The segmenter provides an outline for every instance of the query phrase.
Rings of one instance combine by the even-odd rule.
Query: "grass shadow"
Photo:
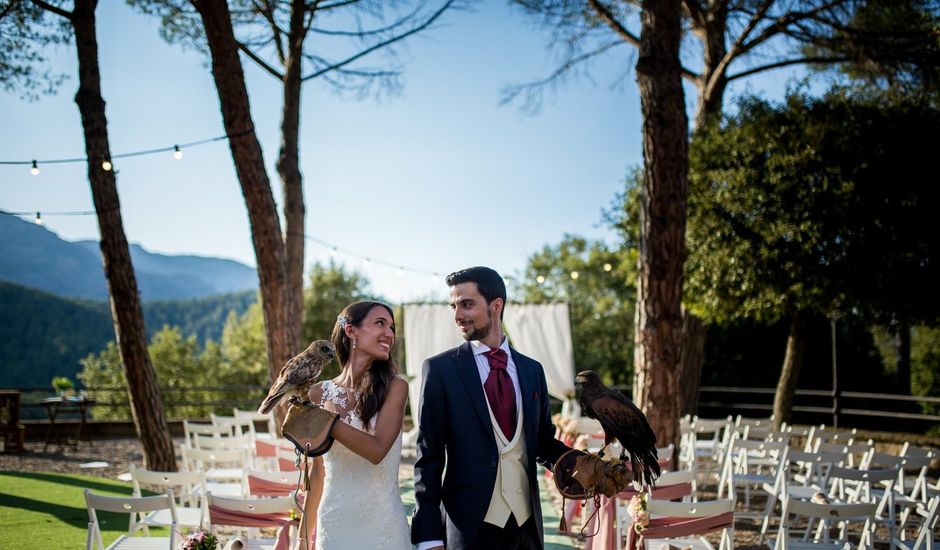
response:
[[[80,479],[72,476],[52,473],[30,472],[18,472],[6,471],[0,473],[0,475],[34,480],[47,482],[59,485],[66,485],[89,489],[93,491],[106,492],[110,494],[115,493],[119,495],[128,496],[132,495],[132,488],[129,483],[123,484],[118,482],[110,483],[99,482],[92,479]]]

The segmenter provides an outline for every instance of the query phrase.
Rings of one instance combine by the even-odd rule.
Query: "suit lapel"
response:
[[[469,342],[464,342],[458,349],[455,358],[456,367],[457,372],[467,391],[474,408],[480,419],[487,427],[492,425],[489,415],[484,393],[475,359]]]
[[[522,400],[523,422],[523,428],[526,439],[527,448],[531,449],[534,442],[536,415],[536,401],[537,387],[533,378],[533,370],[525,357],[520,355],[515,349],[511,348],[512,358],[515,365],[520,387],[520,393]]]

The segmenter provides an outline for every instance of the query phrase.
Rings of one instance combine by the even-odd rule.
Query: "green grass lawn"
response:
[[[132,493],[130,484],[94,476],[28,472],[0,472],[0,547],[9,550],[48,548],[77,549],[85,547],[87,534],[88,516],[83,491],[86,487],[97,494],[116,496],[128,496]],[[104,541],[107,545],[128,529],[128,515],[98,512],[98,518],[102,528]]]

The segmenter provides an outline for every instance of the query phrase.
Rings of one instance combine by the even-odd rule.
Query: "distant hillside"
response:
[[[67,297],[101,300],[108,300],[107,291],[98,243],[94,241],[71,242],[63,240],[47,228],[11,215],[0,214],[0,279]],[[257,289],[257,275],[253,268],[233,260],[195,256],[172,256],[148,252],[139,245],[131,245],[131,253],[141,297],[145,301],[195,298]]]
[[[37,387],[48,386],[53,375],[64,375],[76,380],[75,375],[80,369],[79,360],[91,353],[100,352],[114,337],[109,309],[106,302],[62,298],[48,293],[0,281],[0,387]],[[183,335],[196,334],[202,344],[208,339],[219,340],[229,310],[242,314],[257,298],[254,290],[192,300],[144,303],[145,322],[150,335],[167,325],[179,326]]]

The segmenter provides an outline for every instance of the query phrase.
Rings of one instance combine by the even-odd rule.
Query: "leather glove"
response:
[[[333,428],[340,415],[330,412],[317,405],[308,402],[291,404],[281,428],[283,435],[294,444],[300,454],[312,457],[322,455],[329,450],[334,440],[332,433]]]

